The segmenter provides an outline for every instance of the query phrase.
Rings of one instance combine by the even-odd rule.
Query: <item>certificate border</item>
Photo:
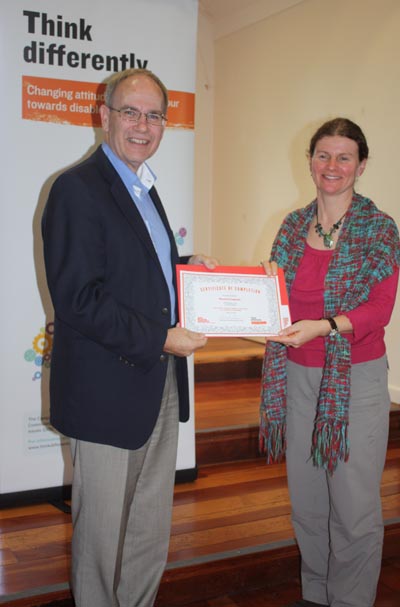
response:
[[[185,323],[183,299],[183,274],[188,273],[206,273],[254,275],[265,276],[265,269],[261,266],[217,266],[213,271],[201,265],[177,264],[176,269],[178,304],[179,321],[182,327],[185,327]],[[282,315],[282,307],[286,307],[289,322],[284,326],[289,326],[291,322],[289,306],[289,302],[283,270],[279,267],[277,272],[279,304],[278,311],[281,325],[283,328]],[[233,333],[215,333],[204,331],[204,334],[210,337],[270,337],[274,334],[264,332],[265,330],[258,333],[239,332]]]

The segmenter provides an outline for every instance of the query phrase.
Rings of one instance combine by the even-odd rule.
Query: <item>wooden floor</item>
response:
[[[250,461],[235,464],[215,465],[201,469],[197,482],[177,485],[175,493],[172,531],[167,572],[184,564],[197,565],[210,559],[222,559],[242,554],[256,555],[258,551],[273,547],[287,547],[294,546],[284,464],[266,466],[263,461]],[[38,593],[44,595],[64,589],[68,579],[71,531],[70,517],[49,503],[27,507],[0,511],[1,554],[0,603],[11,604],[14,599]],[[400,521],[400,446],[389,449],[382,487],[383,512],[387,524]],[[390,554],[386,560],[382,583],[390,585],[384,590],[386,602],[376,602],[376,607],[400,605],[400,529],[397,530],[397,555]],[[275,589],[275,603],[268,593],[268,602],[262,591],[254,605],[282,605],[280,592],[284,601],[288,592],[286,583],[286,591]],[[234,602],[206,601],[198,604],[213,606],[246,605],[245,599],[236,597]],[[292,593],[299,596],[298,579],[294,578]],[[389,587],[397,601],[392,603],[386,601]],[[30,605],[40,604],[31,601],[19,604]]]
[[[290,511],[284,463],[267,467],[260,457],[241,461],[201,466],[196,482],[178,484],[175,489],[172,530],[167,568],[162,581],[156,607],[250,607],[282,607],[301,596],[298,575],[298,553],[290,520]],[[70,515],[51,504],[46,503],[22,508],[0,509],[0,603],[12,607],[33,607],[44,603],[71,607],[68,585],[71,531]],[[202,432],[233,427],[257,425],[258,414],[259,378],[248,378],[196,383],[196,426]],[[400,607],[400,441],[396,439],[390,443],[381,489],[386,530],[384,559],[376,607]]]

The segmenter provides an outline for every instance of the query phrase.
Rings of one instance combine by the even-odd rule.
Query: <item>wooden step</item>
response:
[[[195,393],[196,461],[198,467],[214,463],[231,462],[239,460],[259,458],[258,438],[260,395],[260,380],[256,378],[245,378],[241,379],[218,381],[206,381],[195,384]],[[400,405],[392,404],[390,416],[389,441],[400,440]]]
[[[206,346],[202,349],[197,351],[194,356],[194,360],[195,378],[196,382],[209,381],[215,381],[240,378],[261,378],[262,362],[265,348],[264,344],[250,339],[230,337],[232,338],[215,337],[209,339]]]
[[[185,567],[167,569],[164,574],[154,607],[184,607],[205,605],[205,601],[210,600],[209,605],[229,606],[239,604],[219,598],[227,595],[232,596],[238,593],[250,594],[257,589],[262,589],[262,597],[271,596],[272,602],[275,592],[283,585],[289,585],[292,592],[297,592],[297,598],[301,597],[299,572],[300,566],[298,547],[294,544],[265,551],[254,552],[216,561],[205,562],[201,565],[196,564]],[[59,591],[36,597],[32,597],[4,603],[8,607],[73,607],[73,602],[69,591]],[[400,539],[400,523],[386,525],[385,530],[383,556],[383,575],[390,566],[391,561],[398,562]],[[377,602],[377,606],[397,605],[396,598],[398,592],[395,570],[394,577],[390,586],[389,601]],[[256,603],[250,601],[242,604],[251,605]],[[267,605],[264,601],[256,604]]]
[[[237,604],[218,598],[239,591],[261,588],[268,591],[283,583],[297,587],[300,598],[299,556],[290,521],[290,511],[284,463],[267,467],[258,452],[258,419],[261,363],[264,347],[248,340],[230,341],[214,337],[197,357],[195,373],[201,368],[202,379],[196,378],[195,389],[197,465],[200,470],[196,482],[177,485],[175,490],[171,539],[167,567],[161,582],[156,607],[185,607],[195,603],[199,607],[205,607],[207,599],[215,607]],[[0,583],[2,587],[0,602],[8,607],[73,607],[68,586],[71,527],[70,516],[47,505],[33,507],[28,516],[18,509],[0,512],[2,546],[0,550]],[[398,558],[400,551],[400,406],[393,405],[390,418],[390,440],[382,487],[383,508],[385,521],[384,559]],[[258,374],[246,366],[249,359],[259,366]],[[244,364],[235,367],[238,361]]]
[[[244,379],[200,382],[195,384],[196,438],[196,461],[198,466],[221,462],[225,462],[246,459],[252,459],[258,457],[258,425],[260,394],[260,380],[256,378],[246,378]]]
[[[269,595],[274,596],[274,591],[284,585],[289,585],[295,593],[297,587],[297,598],[301,597],[299,572],[300,566],[298,547],[294,544],[265,551],[254,552],[216,561],[205,562],[201,565],[196,564],[185,567],[167,569],[164,574],[154,607],[188,607],[192,604],[201,605],[207,600],[211,600],[210,605],[230,606],[237,603],[226,602],[218,598],[228,595],[232,596],[240,592],[250,593],[256,589],[262,589],[264,598]],[[9,607],[73,607],[73,602],[69,591],[59,591],[36,597],[30,597],[5,603]],[[398,561],[400,540],[400,523],[385,526],[383,557],[383,567],[392,560]],[[379,605],[397,605],[395,596],[392,601],[379,603]],[[393,590],[391,596],[395,595],[397,591]],[[396,575],[392,583],[396,584]],[[257,604],[268,605],[263,602]]]
[[[252,589],[263,588],[267,594],[274,593],[274,588],[286,583],[299,588],[299,555],[290,521],[290,509],[284,464],[265,466],[260,460],[208,466],[201,468],[197,483],[187,483],[177,486],[175,492],[171,539],[167,568],[162,579],[155,607],[185,607],[193,603],[214,599],[219,606],[218,597]],[[32,507],[27,518],[21,510],[7,510],[1,519],[3,539],[2,603],[10,607],[35,607],[46,604],[55,607],[72,607],[68,586],[70,523],[65,514],[45,506]],[[381,489],[385,527],[384,560],[400,556],[400,446],[389,448]]]
[[[201,466],[218,463],[231,462],[262,457],[259,451],[258,426],[250,426],[248,427],[242,427],[196,432],[196,460],[197,466]]]
[[[263,588],[266,595],[283,584],[298,585],[300,599],[300,558],[297,545],[294,543],[289,545],[265,550],[255,551],[216,561],[206,562],[200,565],[195,565],[167,570],[164,574],[156,602],[155,607],[183,607],[191,603],[219,597],[229,594],[233,595],[244,590],[248,591]],[[383,559],[388,559],[399,556],[400,534],[400,522],[385,526]]]

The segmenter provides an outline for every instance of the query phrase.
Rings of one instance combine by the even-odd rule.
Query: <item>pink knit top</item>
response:
[[[384,327],[389,323],[395,300],[399,275],[398,268],[390,277],[378,283],[371,289],[369,300],[351,311],[343,310],[337,313],[346,315],[352,323],[353,333],[343,334],[349,341],[351,345],[351,360],[352,364],[364,362],[381,357],[386,351],[384,340]],[[324,283],[329,264],[333,251],[315,249],[306,244],[304,254],[297,271],[292,287],[289,299],[292,323],[302,319],[314,320],[324,318]],[[311,367],[323,367],[325,359],[324,337],[319,337],[310,341],[299,348],[287,348],[288,359],[298,364]]]

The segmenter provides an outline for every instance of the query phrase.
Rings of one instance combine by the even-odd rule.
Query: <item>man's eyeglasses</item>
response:
[[[110,106],[106,106],[111,110],[119,113],[122,119],[127,122],[134,123],[138,123],[140,120],[142,115],[146,117],[146,123],[157,126],[161,126],[165,125],[166,120],[166,116],[162,114],[155,112],[150,112],[146,113],[134,108],[125,108],[117,109]]]

